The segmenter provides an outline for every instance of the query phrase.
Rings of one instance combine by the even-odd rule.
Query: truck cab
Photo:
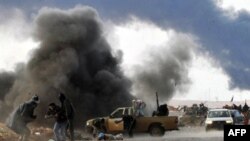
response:
[[[124,107],[122,108],[118,108],[110,114],[109,118],[107,118],[106,123],[107,121],[107,126],[106,126],[110,133],[111,132],[123,132],[124,128],[123,123],[123,121],[119,123],[115,123],[115,121],[122,120],[123,115],[132,115],[133,113],[133,111],[131,107]]]

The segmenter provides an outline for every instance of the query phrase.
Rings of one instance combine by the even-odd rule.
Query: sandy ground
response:
[[[132,141],[223,141],[223,131],[214,131],[206,132],[204,127],[183,127],[179,129],[181,130],[176,131],[172,131],[166,132],[164,136],[162,137],[152,137],[147,134],[145,134],[135,135],[135,137],[130,139],[126,138],[125,140]]]
[[[126,141],[223,141],[223,131],[214,131],[206,132],[204,127],[181,127],[179,130],[175,131],[169,131],[164,133],[166,134],[162,137],[152,137],[148,134],[145,133],[141,134],[135,134],[133,138],[128,138],[125,134],[124,139]],[[3,135],[4,133],[6,138],[4,139],[0,137],[0,141],[16,141],[18,136],[6,128],[2,125],[1,129]],[[30,141],[48,141],[49,138],[54,137],[50,129],[49,133],[42,133],[41,131],[41,135],[37,135],[33,134],[31,137]],[[4,132],[2,131],[5,130]],[[83,141],[85,140],[80,140]],[[0,135],[1,137],[1,133]]]
[[[182,124],[187,126],[179,127],[179,130],[175,131],[167,131],[163,137],[151,137],[149,134],[145,133],[139,134],[135,134],[133,138],[128,138],[125,134],[124,139],[126,141],[223,141],[223,131],[212,131],[206,132],[204,126],[200,126],[200,119],[198,118],[194,118],[194,120],[190,120],[190,117],[182,117],[182,114],[177,112],[171,112],[171,115],[179,116]],[[52,129],[48,128],[35,128],[33,129],[32,130],[32,134],[30,140],[31,141],[48,141],[48,139],[53,138],[53,134]],[[18,136],[4,125],[4,124],[0,123],[0,141],[16,141]],[[79,135],[85,138],[84,140],[76,140],[79,141],[83,141],[88,139],[89,141],[90,137],[90,136],[85,134],[81,131],[80,130],[78,135]]]

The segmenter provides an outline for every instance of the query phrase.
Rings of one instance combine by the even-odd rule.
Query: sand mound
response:
[[[18,139],[18,135],[17,134],[7,127],[6,126],[5,124],[1,123],[0,124],[0,141],[17,141]]]
[[[29,128],[31,129],[31,133],[30,140],[28,141],[47,141],[51,138],[53,138],[53,133],[52,129],[43,127],[40,127],[36,128]],[[10,129],[8,127],[7,128],[5,124],[1,123],[0,124],[0,141],[17,141],[19,137],[19,135],[18,135]]]

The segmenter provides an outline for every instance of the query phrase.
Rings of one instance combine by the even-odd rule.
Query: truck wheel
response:
[[[163,136],[165,132],[165,131],[162,127],[158,125],[155,125],[151,127],[150,128],[149,132],[151,136]]]

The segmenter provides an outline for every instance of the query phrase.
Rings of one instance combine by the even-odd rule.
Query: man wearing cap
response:
[[[30,134],[30,131],[28,127],[27,128],[27,124],[35,120],[36,119],[36,115],[34,115],[34,111],[37,106],[39,102],[39,97],[35,95],[29,100],[20,105],[13,111],[8,119],[9,119],[7,122],[7,126],[17,133],[17,134],[21,135],[20,139],[18,140],[23,141],[27,141]]]

